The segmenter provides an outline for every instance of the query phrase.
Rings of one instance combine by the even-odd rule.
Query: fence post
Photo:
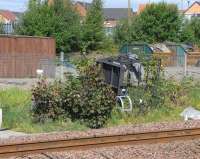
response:
[[[60,55],[60,63],[61,65],[60,70],[61,68],[60,73],[60,77],[62,81],[64,78],[64,52],[61,52]]]
[[[184,76],[187,76],[187,53],[185,53],[184,56]]]

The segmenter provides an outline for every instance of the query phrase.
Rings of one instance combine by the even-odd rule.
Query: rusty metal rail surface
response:
[[[0,158],[4,157],[17,156],[25,155],[35,153],[40,154],[38,153],[49,152],[54,152],[70,150],[82,150],[94,148],[104,147],[111,146],[132,145],[138,144],[157,143],[163,143],[173,141],[181,140],[185,140],[200,139],[200,128],[195,128],[191,129],[182,129],[163,131],[149,132],[141,133],[137,133],[122,135],[105,136],[99,137],[84,138],[76,139],[56,140],[56,141],[34,142],[35,141],[24,143],[13,144],[7,145],[0,145]]]

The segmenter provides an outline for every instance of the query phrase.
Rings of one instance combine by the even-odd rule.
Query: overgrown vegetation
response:
[[[131,23],[128,23],[128,20],[124,20],[117,26],[116,31],[114,36],[115,42],[119,44],[130,43],[136,41],[151,43],[156,43],[168,41],[177,42],[184,42],[199,45],[200,34],[199,33],[200,21],[199,17],[190,19],[192,20],[187,20],[180,14],[176,5],[168,4],[163,2],[157,4],[155,3],[149,4],[144,11],[143,11],[138,15],[132,18]]]
[[[115,38],[117,42],[123,43],[128,42],[139,41],[151,43],[167,41],[178,41],[181,23],[182,23],[180,14],[179,14],[177,6],[175,5],[168,4],[164,3],[160,3],[156,4],[152,3],[153,4],[148,5],[146,9],[143,11],[137,16],[132,19],[131,24],[126,21],[119,25],[116,32]]]
[[[38,122],[44,122],[51,119],[54,121],[58,119],[59,119],[60,115],[64,114],[63,113],[62,106],[62,98],[61,94],[62,90],[62,86],[60,82],[55,81],[54,83],[49,83],[44,79],[42,79],[42,80],[38,82],[36,86],[34,87],[32,91],[33,99],[33,103],[32,110],[34,119]]]
[[[200,29],[199,31],[200,23],[200,18],[196,17],[195,17],[190,20],[186,20],[183,25],[182,29],[181,40],[182,42],[193,43],[199,46],[200,46]]]
[[[64,119],[60,118],[59,120],[53,121],[50,120],[43,123],[34,122],[34,121],[31,114],[31,107],[32,103],[31,98],[31,92],[17,88],[8,88],[10,89],[0,90],[0,106],[3,110],[3,123],[2,127],[4,128],[8,128],[13,130],[18,131],[29,133],[48,132],[56,131],[73,130],[87,130],[86,126],[83,125],[78,122],[73,122],[69,119]]]
[[[155,108],[150,111],[143,114],[138,114],[139,110],[138,107],[134,108],[133,112],[129,113],[121,113],[118,109],[114,108],[112,112],[111,116],[106,124],[108,126],[112,126],[124,124],[129,124],[144,123],[153,122],[170,121],[181,120],[179,115],[185,107],[192,106],[200,110],[200,98],[199,94],[200,94],[199,84],[194,82],[190,79],[186,79],[180,83],[173,81],[168,81],[168,84],[166,84],[166,89],[167,91],[164,104],[158,108]],[[70,130],[86,130],[87,128],[78,121],[74,122],[67,118],[67,119],[60,118],[60,119],[54,121],[50,120],[43,122],[35,122],[31,117],[31,92],[14,88],[10,89],[0,91],[0,98],[1,108],[3,108],[3,127],[10,128],[17,131],[30,132],[28,133],[43,132],[57,131]],[[135,99],[135,95],[134,97],[132,93],[130,98]]]
[[[56,45],[58,53],[62,51],[67,52],[78,51],[85,52],[102,49],[105,43],[107,47],[109,43],[103,42],[108,40],[105,35],[103,26],[104,20],[102,6],[103,8],[102,0],[93,0],[90,8],[85,19],[79,15],[75,9],[71,0],[55,0],[53,4],[49,5],[47,0],[42,1],[40,0],[30,0],[29,3],[28,9],[23,16],[21,22],[16,29],[16,33],[22,35],[37,36],[54,37],[56,40]],[[109,48],[113,48],[110,45]]]
[[[87,49],[82,51],[92,50],[96,50],[102,48],[103,44],[103,41],[106,39],[104,31],[104,25],[103,8],[103,4],[102,0],[93,0],[91,6],[88,11],[87,14],[85,22],[84,20],[83,29],[83,34],[82,39],[83,43],[82,45]]]
[[[141,73],[138,73],[139,77],[138,78],[138,82],[131,82],[131,77],[126,77],[128,78],[127,82],[129,95],[130,95],[133,102],[134,107],[138,109],[139,110],[139,114],[144,114],[147,112],[151,111],[152,109],[159,108],[164,104],[165,98],[166,93],[165,86],[166,81],[163,76],[163,71],[161,65],[161,60],[152,56],[146,55],[145,53],[139,52],[138,51],[137,55],[140,60],[141,65],[142,63]]]
[[[0,23],[0,34],[4,34],[3,25],[4,24]]]
[[[48,84],[43,80],[37,84],[33,91],[33,102],[34,100],[33,114],[34,118],[39,122],[44,121],[51,119],[53,120],[57,119],[61,116],[64,116],[73,120],[74,121],[80,121],[84,123],[91,128],[99,128],[103,126],[110,117],[113,108],[115,104],[115,95],[110,87],[105,84],[101,78],[100,74],[100,70],[96,67],[92,65],[87,68],[83,70],[82,75],[78,78],[70,77],[65,83],[60,83],[56,82],[52,84]]]
[[[136,101],[136,105],[134,101],[134,106],[135,106],[132,112],[121,112],[120,110],[116,109],[113,110],[111,119],[108,121],[107,125],[108,127],[112,126],[130,124],[137,124],[153,122],[165,122],[167,121],[172,122],[180,120],[184,120],[180,117],[180,113],[187,107],[191,106],[197,109],[200,109],[200,103],[199,105],[200,98],[199,93],[200,95],[199,83],[194,81],[190,78],[186,78],[179,82],[172,80],[164,80],[161,88],[163,89],[162,92],[165,93],[159,96],[164,96],[164,100],[163,104],[158,106],[154,105],[150,110],[145,112],[146,113],[141,113],[141,109],[137,99],[145,99],[144,95],[140,92],[137,92],[137,88],[136,90],[131,90],[129,91],[131,98],[132,99]]]
[[[126,124],[134,124],[154,122],[171,121],[181,120],[180,114],[185,107],[192,106],[200,110],[200,84],[194,81],[190,78],[187,78],[182,81],[178,82],[171,80],[163,81],[163,85],[162,89],[165,90],[165,94],[164,103],[158,107],[156,106],[151,109],[151,110],[144,113],[140,113],[139,105],[134,104],[133,112],[125,113],[122,112],[115,107],[105,107],[107,108],[101,112],[109,115],[108,121],[106,120],[105,126],[109,127],[112,126]],[[31,91],[22,90],[17,88],[12,88],[10,89],[0,90],[0,106],[3,110],[3,127],[12,129],[13,130],[31,133],[42,132],[60,131],[69,130],[87,130],[87,127],[82,124],[83,122],[81,115],[73,121],[69,120],[70,115],[68,114],[62,115],[54,121],[52,119],[42,118],[46,121],[37,122],[32,114],[32,110]],[[65,83],[65,87],[62,88],[67,89],[70,85],[70,89],[62,95],[68,99],[63,105],[67,113],[72,107],[73,102],[79,105],[75,105],[76,110],[73,110],[72,114],[76,115],[77,109],[84,116],[86,115],[87,119],[91,115],[96,115],[94,112],[89,111],[95,109],[95,113],[99,109],[100,105],[96,101],[94,106],[92,102],[86,110],[82,110],[86,107],[86,105],[82,105],[84,108],[80,108],[80,97],[74,97],[72,96],[77,93],[74,89],[70,97],[70,90],[80,86],[80,81],[75,79],[70,79],[70,83]],[[133,92],[129,91],[130,95],[133,100],[143,97],[144,96],[135,90]],[[90,118],[96,121],[91,123],[96,125],[98,119],[94,118]],[[110,114],[110,109],[113,108],[111,115]],[[105,110],[109,110],[109,114],[108,112],[104,113]],[[75,102],[77,98],[79,102]],[[86,119],[83,123],[87,123]],[[97,116],[102,115],[102,114],[98,114]]]
[[[17,34],[35,36],[40,36],[53,37],[57,40],[56,41],[57,52],[63,51],[66,52],[79,50],[80,40],[80,28],[81,30],[80,22],[80,18],[78,14],[73,8],[71,0],[56,0],[53,5],[48,5],[48,1],[46,0],[42,1],[38,0],[30,0],[29,3],[28,9],[23,16],[20,24],[19,25],[17,31],[16,29]]]

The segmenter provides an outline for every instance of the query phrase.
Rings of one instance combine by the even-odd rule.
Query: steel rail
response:
[[[180,140],[187,140],[200,139],[200,128],[195,128],[191,129],[182,129],[163,131],[148,132],[142,133],[138,133],[119,135],[108,136],[96,137],[87,138],[73,139],[59,140],[39,142],[34,141],[25,143],[21,143],[5,145],[0,145],[0,158],[5,157],[16,156],[20,156],[35,153],[54,152],[70,150],[82,150],[94,148],[113,146],[130,145],[140,144],[155,143],[162,143]],[[46,134],[44,137],[45,138]]]

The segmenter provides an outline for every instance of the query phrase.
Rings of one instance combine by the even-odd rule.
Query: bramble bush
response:
[[[95,66],[92,65],[82,70],[81,75],[77,78],[73,77],[69,77],[66,81],[62,83],[56,82],[52,84],[48,84],[43,80],[39,82],[36,87],[32,90],[34,104],[33,109],[33,117],[39,120],[36,121],[42,121],[49,118],[54,120],[59,118],[60,115],[70,118],[74,121],[78,120],[84,123],[91,128],[98,128],[103,127],[107,120],[110,118],[112,110],[115,104],[115,95],[111,88],[106,84],[103,81],[101,77],[101,71]]]
[[[59,118],[59,116],[63,114],[62,103],[62,98],[61,94],[62,90],[62,86],[60,82],[48,83],[45,79],[41,79],[32,90],[33,102],[32,110],[33,118],[38,122],[43,122],[50,119],[55,120]]]
[[[157,69],[160,67],[158,62],[154,59],[148,60],[143,63],[145,73],[144,77],[143,82],[142,82],[135,86],[129,87],[129,93],[133,102],[133,104],[134,106],[139,108],[139,113],[142,114],[147,112],[151,109],[160,107],[164,102],[165,98],[163,88],[163,80],[160,76],[161,72],[161,70]],[[142,99],[142,103],[141,101]]]
[[[148,58],[141,53],[142,54],[138,55],[141,62],[144,67],[144,72],[145,70],[144,77],[143,82],[142,82],[135,86],[129,87],[129,93],[135,107],[139,109],[139,114],[143,114],[149,112],[153,109],[159,109],[166,105],[181,106],[186,105],[183,103],[186,103],[184,97],[186,97],[190,90],[190,89],[194,87],[192,84],[191,79],[184,79],[180,82],[170,79],[165,79],[163,70],[160,59],[158,59],[155,57],[148,57]]]
[[[65,98],[64,108],[68,113],[69,111],[70,118],[73,120],[78,120],[76,119],[83,121],[88,126],[91,128],[98,128],[102,127],[111,115],[112,110],[115,104],[115,95],[110,87],[106,85],[100,75],[101,73],[100,69],[99,69],[95,66],[91,65],[82,71],[82,75],[79,79],[75,79],[72,77],[66,82],[64,92],[64,100]]]

